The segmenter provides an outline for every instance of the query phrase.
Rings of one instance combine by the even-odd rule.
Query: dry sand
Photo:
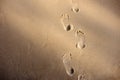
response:
[[[0,80],[81,80],[85,80],[83,79],[90,80],[120,80],[120,22],[120,0],[62,0],[0,0]],[[74,75],[72,76],[67,75],[66,70],[63,63],[62,56],[66,53],[72,53],[72,58],[71,62],[74,69]],[[76,42],[75,33],[78,28],[82,30],[85,36],[85,48],[81,49],[76,48]],[[61,24],[61,14],[69,14],[69,19],[64,20]],[[68,27],[68,31],[65,30],[63,23],[68,24],[72,24],[72,28]]]

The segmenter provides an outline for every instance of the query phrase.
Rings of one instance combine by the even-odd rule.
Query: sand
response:
[[[119,47],[120,41],[120,1],[118,0],[60,0],[1,0],[0,3],[0,80],[80,80],[81,74],[85,74],[81,79],[82,80],[120,80],[120,45]],[[63,62],[63,58],[62,58],[65,53],[71,53],[72,57],[71,64],[74,69],[74,73],[71,77],[66,73],[66,69]],[[76,30],[80,30],[84,33],[85,37],[85,42],[84,40],[85,47],[80,49],[76,48],[76,43],[79,42],[76,38],[75,33],[76,35]],[[68,16],[60,17],[64,14],[70,15]],[[83,44],[80,45],[84,46]],[[70,25],[72,26],[67,26]]]

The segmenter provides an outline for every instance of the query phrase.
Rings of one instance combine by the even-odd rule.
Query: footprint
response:
[[[79,29],[75,31],[75,36],[77,41],[76,46],[76,48],[82,49],[85,48],[85,34]]]
[[[70,31],[74,29],[73,25],[69,23],[69,18],[70,18],[68,14],[62,14],[61,17],[61,22],[65,31]]]
[[[75,72],[73,66],[72,68],[71,60],[72,62],[72,57],[71,53],[67,54],[64,54],[63,57],[63,62],[66,72],[69,76],[73,76],[74,72]]]
[[[79,6],[79,0],[72,0],[72,6],[71,11],[75,12],[73,13],[78,13],[80,11]]]

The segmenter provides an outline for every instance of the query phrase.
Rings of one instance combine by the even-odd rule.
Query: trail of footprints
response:
[[[84,31],[83,33],[81,29],[77,29],[75,32],[75,39],[77,40],[76,47],[76,48],[81,49],[85,48],[85,38]],[[74,24],[69,23],[69,15],[67,14],[62,14],[61,17],[61,23],[64,29],[64,30],[68,32],[69,31],[71,31],[76,28],[72,25]]]
[[[66,72],[69,76],[73,76],[75,72],[74,67],[72,65],[72,54],[70,53],[65,53],[62,57],[63,62]],[[77,49],[81,49],[85,48],[85,36],[84,32],[80,29],[76,29],[74,32],[75,38],[76,41],[75,46]],[[62,14],[61,17],[61,23],[63,27],[63,28],[66,32],[73,31],[76,27],[72,24],[71,24],[69,20],[70,20],[70,14],[69,16],[66,12],[65,14]],[[79,12],[80,12],[80,10],[78,6],[78,2],[79,1],[75,0],[70,1],[72,2],[72,6],[71,11],[75,13],[75,14]],[[87,79],[85,74],[78,74],[78,80],[89,80]]]

